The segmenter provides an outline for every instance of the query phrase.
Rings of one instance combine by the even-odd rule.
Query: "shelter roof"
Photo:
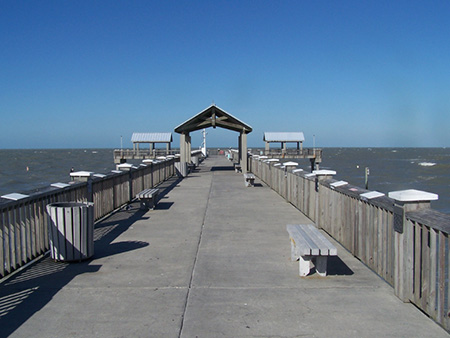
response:
[[[173,141],[172,134],[173,133],[133,133],[131,140],[134,143],[169,143]]]
[[[190,132],[210,127],[214,128],[219,127],[239,132],[244,132],[249,133],[252,131],[252,127],[220,108],[215,105],[212,105],[207,108],[183,123],[175,128],[175,132],[180,133],[186,132]]]
[[[263,140],[266,142],[301,142],[305,141],[303,132],[265,132],[264,135]]]

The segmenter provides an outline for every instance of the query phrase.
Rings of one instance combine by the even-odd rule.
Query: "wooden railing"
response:
[[[450,216],[431,209],[428,203],[418,202],[413,208],[399,205],[394,199],[385,196],[369,199],[360,196],[368,190],[348,184],[338,187],[332,184],[337,181],[330,176],[309,176],[307,172],[293,172],[253,158],[250,161],[250,170],[264,182],[296,207],[340,243],[344,247],[392,286],[396,295],[404,301],[413,303],[450,332],[450,315],[449,250]]]
[[[48,217],[45,205],[56,202],[73,201],[79,202],[94,201],[94,219],[98,220],[108,214],[132,200],[137,193],[143,189],[153,187],[171,177],[175,174],[175,160],[171,159],[120,173],[112,173],[103,178],[95,178],[86,182],[72,182],[68,188],[50,188],[16,201],[0,199],[0,278],[6,276],[44,253],[49,249],[48,229]]]

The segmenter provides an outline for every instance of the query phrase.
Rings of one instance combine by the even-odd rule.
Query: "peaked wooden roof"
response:
[[[175,132],[179,133],[190,132],[206,128],[212,127],[214,128],[219,127],[239,132],[251,133],[252,127],[241,121],[235,117],[215,105],[212,105],[175,128]]]

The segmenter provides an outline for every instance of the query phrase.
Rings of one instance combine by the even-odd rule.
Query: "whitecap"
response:
[[[435,166],[436,164],[437,163],[429,162],[421,162],[419,163],[418,164],[418,165],[427,167],[431,166]]]

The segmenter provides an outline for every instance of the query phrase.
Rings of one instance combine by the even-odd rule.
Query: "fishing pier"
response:
[[[449,242],[450,216],[432,210],[429,202],[438,198],[435,194],[412,190],[397,191],[386,194],[364,189],[336,179],[337,173],[331,170],[304,171],[293,162],[252,153],[247,149],[246,136],[252,128],[212,105],[174,130],[181,134],[180,155],[147,162],[137,166],[122,166],[106,175],[89,172],[71,173],[72,179],[68,184],[59,182],[31,195],[14,193],[0,197],[0,336],[23,337],[129,337],[274,337],[378,337],[382,336],[411,337],[447,337],[450,330]],[[56,202],[85,202],[92,210],[94,255],[80,262],[55,261],[49,257],[51,234],[55,233],[55,223],[46,212],[46,207]],[[223,126],[239,132],[239,149],[205,158],[191,149],[189,132],[214,126]],[[325,271],[322,260],[310,258],[323,253],[301,254],[298,263],[288,225],[301,225],[330,248]],[[70,228],[58,230],[59,246],[75,253],[77,248]],[[137,197],[154,198],[148,211]],[[305,262],[309,264],[306,270],[301,267]]]
[[[61,337],[70,335],[107,337],[136,336],[194,337],[209,336],[243,337],[248,336],[339,336],[343,337],[422,336],[445,337],[447,332],[413,305],[420,307],[448,330],[448,283],[443,276],[448,270],[448,218],[428,208],[411,211],[411,207],[401,209],[403,233],[396,232],[396,202],[386,196],[373,199],[361,197],[362,189],[332,183],[339,182],[326,175],[307,176],[301,172],[295,173],[251,157],[248,166],[257,177],[254,187],[246,187],[242,174],[234,172],[231,162],[224,156],[214,156],[205,160],[184,179],[176,175],[174,159],[101,178],[96,176],[89,182],[80,182],[1,205],[2,235],[2,277],[17,271],[0,286],[0,330],[3,336]],[[25,264],[48,251],[47,218],[43,210],[46,203],[63,200],[95,201],[95,253],[92,259],[78,263],[55,262],[45,255],[32,265]],[[320,277],[314,272],[308,277],[298,277],[298,265],[290,260],[290,243],[285,225],[313,223],[337,247],[337,256],[329,259],[327,277]],[[160,187],[160,200],[154,210],[142,211],[134,197],[141,189],[153,186]]]

